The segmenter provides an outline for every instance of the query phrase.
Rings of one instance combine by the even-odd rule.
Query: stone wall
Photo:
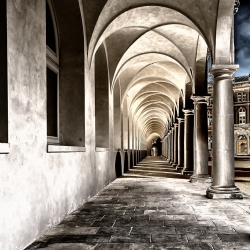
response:
[[[1,229],[0,240],[0,250],[22,249],[40,236],[53,225],[59,222],[68,214],[95,194],[115,178],[115,165],[114,161],[116,153],[111,150],[104,152],[96,152],[95,148],[94,103],[94,77],[93,70],[85,66],[85,152],[71,152],[47,153],[46,95],[46,61],[45,16],[45,1],[38,0],[26,1],[19,1],[9,0],[7,4],[8,48],[8,84],[9,92],[8,96],[9,104],[9,132],[10,154],[0,154],[0,225]],[[112,134],[112,128],[110,124],[110,133]],[[75,109],[81,108],[75,105]]]

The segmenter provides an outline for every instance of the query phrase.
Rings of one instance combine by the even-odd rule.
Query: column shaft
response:
[[[175,123],[174,126],[175,126],[174,141],[174,154],[173,165],[172,163],[173,167],[176,167],[178,164],[178,123]]]
[[[174,137],[175,131],[174,127],[172,127],[171,142],[171,157],[170,161],[171,159],[170,164],[172,164],[174,160]]]
[[[184,119],[182,118],[178,118],[178,126],[179,124],[178,129],[178,164],[176,168],[177,169],[183,169],[184,165],[183,167],[184,161]]]
[[[214,76],[213,115],[213,184],[207,191],[207,197],[210,198],[244,198],[243,197],[239,189],[235,186],[234,179],[235,175],[234,160],[234,126],[233,93],[232,87],[233,79],[233,75],[237,69],[237,65],[213,65],[211,71]]]
[[[194,117],[193,110],[183,110],[185,116],[184,139],[184,169],[182,170],[182,174],[193,174],[193,133]]]
[[[171,142],[172,132],[170,129],[169,136],[169,141],[168,154],[168,161],[170,164],[171,158]]]
[[[191,96],[194,101],[194,173],[191,177],[190,180],[192,182],[199,182],[204,183],[208,182],[211,183],[211,178],[208,173],[208,136],[207,113],[207,101],[209,97],[210,96]]]

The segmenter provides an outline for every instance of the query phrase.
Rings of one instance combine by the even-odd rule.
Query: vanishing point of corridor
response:
[[[250,201],[248,196],[244,194],[244,199],[225,199],[219,200],[207,199],[203,192],[210,184],[189,183],[189,176],[182,175],[171,167],[160,157],[148,157],[122,176],[111,183],[95,196],[68,216],[58,225],[54,227],[43,236],[27,248],[27,250],[41,249],[52,250],[99,250],[114,249],[118,250],[177,249],[199,249],[204,250],[209,249],[214,250],[229,249],[250,249],[250,239],[249,235],[250,225]]]

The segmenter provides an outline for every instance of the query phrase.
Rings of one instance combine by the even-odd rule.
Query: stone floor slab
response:
[[[181,178],[180,173],[172,169],[170,179],[167,174],[153,176],[152,170],[149,178],[144,173],[142,178],[138,178],[139,174],[130,171],[107,186],[94,197],[67,216],[64,220],[27,248],[31,250],[41,249],[56,250],[79,250],[83,249],[104,250],[108,249],[125,250],[145,250],[152,249],[156,250],[173,249],[193,250],[246,249],[250,249],[250,199],[245,195],[243,200],[210,200],[205,197],[205,193],[209,185],[198,183],[192,184],[186,179]],[[142,163],[141,173],[149,164],[151,171],[154,166],[154,159],[157,159],[157,167],[164,168],[164,161],[160,158],[146,158]]]

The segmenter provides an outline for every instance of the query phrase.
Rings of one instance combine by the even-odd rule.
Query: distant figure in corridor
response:
[[[158,149],[156,144],[156,140],[153,140],[152,143],[151,152],[151,156],[158,156]]]

